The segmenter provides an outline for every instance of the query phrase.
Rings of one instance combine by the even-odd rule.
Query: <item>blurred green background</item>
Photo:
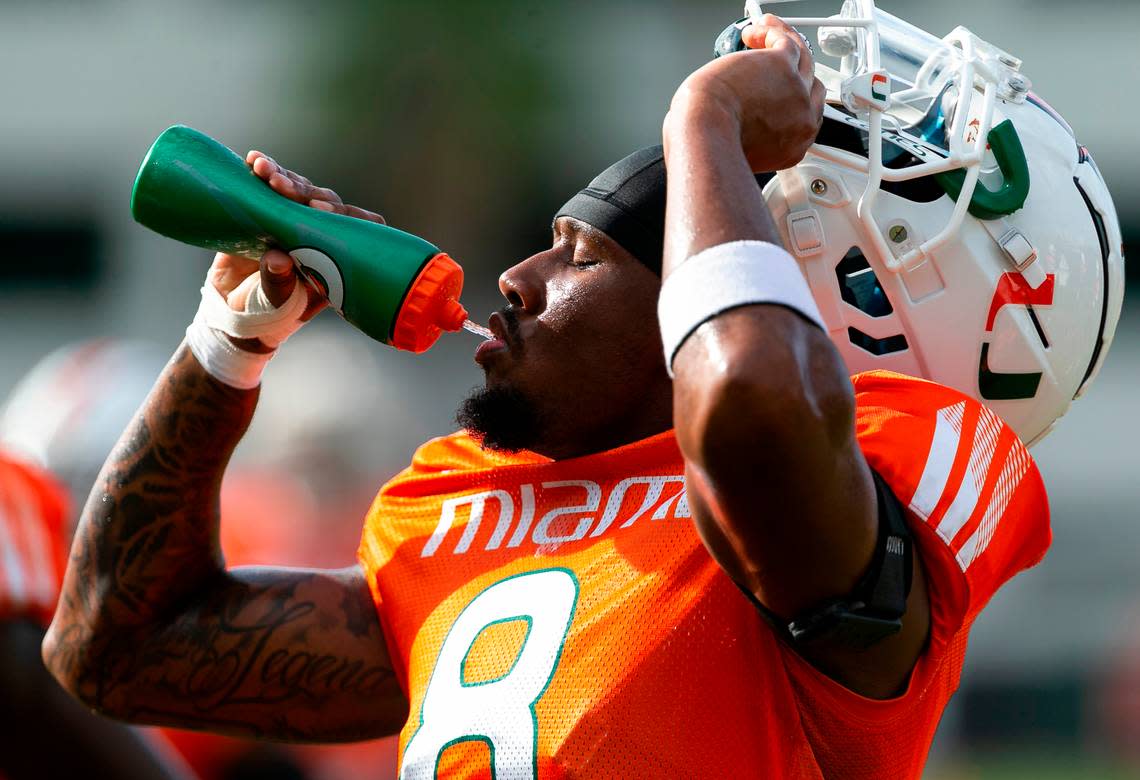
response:
[[[0,66],[2,70],[0,229],[0,398],[45,352],[91,336],[145,338],[172,352],[196,307],[208,255],[150,234],[131,222],[127,206],[135,169],[153,138],[170,123],[189,123],[242,152],[253,147],[449,251],[467,271],[465,302],[478,321],[497,305],[498,272],[547,244],[553,211],[605,165],[639,146],[659,142],[661,121],[675,86],[709,56],[716,33],[741,14],[738,2],[509,0],[302,3],[294,0],[0,0]],[[1098,383],[1036,452],[1054,503],[1055,547],[1041,568],[1021,577],[996,599],[977,625],[962,688],[936,739],[929,776],[933,778],[1140,777],[1140,525],[1138,515],[1140,338],[1135,268],[1115,344]],[[1115,196],[1129,247],[1140,234],[1140,160],[1131,152],[1140,118],[1133,56],[1140,2],[1085,0],[1078,8],[1060,0],[884,0],[879,5],[940,36],[960,23],[1022,58],[1037,91],[1064,115],[1094,154]],[[327,446],[352,463],[373,488],[404,464],[418,442],[450,430],[455,402],[482,378],[469,357],[477,341],[466,334],[447,336],[426,356],[416,357],[377,346],[325,313],[305,338],[340,342],[342,362],[321,371],[271,366],[266,393],[277,378],[276,400],[266,399],[243,458],[254,463],[297,443],[274,438],[273,421],[334,407],[345,420],[324,425]],[[802,11],[835,13],[839,4],[808,1]],[[370,388],[346,402],[337,383]]]

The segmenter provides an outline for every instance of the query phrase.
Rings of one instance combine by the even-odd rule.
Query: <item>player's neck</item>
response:
[[[625,413],[599,424],[584,423],[566,426],[562,431],[556,430],[529,449],[537,454],[559,461],[590,455],[615,449],[654,436],[672,428],[672,394],[670,385],[668,392],[652,393],[638,398]]]

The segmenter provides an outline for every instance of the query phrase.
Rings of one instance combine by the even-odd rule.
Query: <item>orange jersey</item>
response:
[[[394,663],[412,706],[400,742],[401,777],[664,777],[871,778],[919,777],[941,713],[958,684],[968,630],[976,614],[1004,581],[1041,559],[1050,541],[1046,496],[1037,469],[1016,436],[991,412],[953,390],[916,379],[876,372],[855,377],[858,439],[867,459],[904,503],[928,582],[932,615],[931,639],[903,695],[887,702],[861,698],[815,670],[782,641],[706,552],[691,521],[684,488],[683,461],[671,431],[606,453],[557,462],[532,454],[504,455],[484,451],[464,433],[436,440],[419,449],[411,466],[382,489],[367,519],[360,553]]]
[[[30,465],[0,454],[0,620],[29,619],[46,626],[50,622],[58,596],[68,548],[66,534],[68,503],[64,489],[48,474]]]

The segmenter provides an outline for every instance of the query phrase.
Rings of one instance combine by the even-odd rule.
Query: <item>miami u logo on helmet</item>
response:
[[[1048,340],[1032,306],[1045,306],[1053,304],[1055,285],[1055,274],[1047,274],[1044,282],[1035,289],[1028,284],[1020,272],[1009,272],[1001,274],[987,317],[986,332],[992,333],[996,317],[1001,309],[1009,305],[1020,305],[1025,306],[1045,348],[1049,346]],[[1021,400],[1035,398],[1043,375],[1042,372],[1000,373],[991,370],[988,362],[990,342],[984,341],[981,347],[978,378],[980,395],[985,400]]]

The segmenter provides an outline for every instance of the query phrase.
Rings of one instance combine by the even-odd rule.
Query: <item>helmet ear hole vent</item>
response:
[[[872,318],[884,317],[893,313],[893,307],[877,277],[867,261],[861,249],[853,246],[846,254],[844,258],[836,267],[836,274],[842,299],[847,303]]]
[[[880,357],[885,355],[903,352],[909,348],[905,335],[901,334],[883,339],[877,339],[850,326],[848,332],[851,343],[869,353]]]

